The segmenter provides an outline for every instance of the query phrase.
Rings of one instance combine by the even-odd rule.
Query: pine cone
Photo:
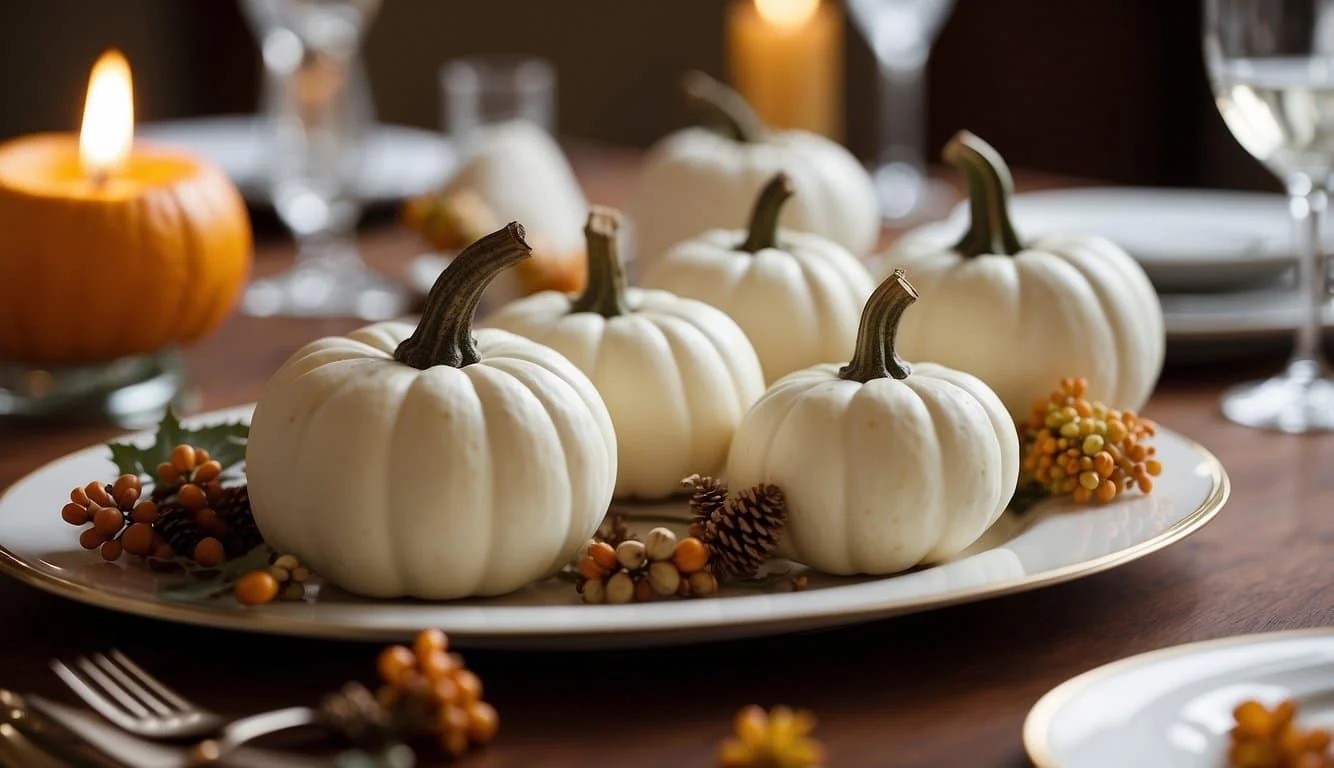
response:
[[[153,524],[155,529],[171,547],[178,556],[191,557],[197,545],[206,535],[195,521],[195,513],[174,502],[159,505],[158,516]]]
[[[370,749],[378,749],[396,741],[392,719],[370,691],[358,683],[350,682],[337,692],[328,695],[323,699],[319,708],[319,715],[321,723],[343,736],[355,745]]]
[[[215,513],[228,529],[222,539],[225,549],[229,556],[234,557],[244,554],[263,542],[263,538],[255,522],[251,509],[248,494],[248,486],[242,485],[223,489],[221,496],[211,505]]]
[[[692,491],[689,504],[693,517],[689,533],[693,536],[700,537],[704,528],[713,517],[716,511],[721,510],[726,504],[728,491],[726,483],[714,477],[694,474],[682,480],[682,485]]]
[[[777,547],[787,515],[785,499],[781,490],[776,485],[764,484],[747,488],[714,512],[701,526],[700,537],[711,551],[710,567],[719,578],[752,578],[764,562],[772,556]]]

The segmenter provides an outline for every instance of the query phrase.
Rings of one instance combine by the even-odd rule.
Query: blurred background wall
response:
[[[935,47],[929,73],[929,137],[933,148],[964,126],[996,144],[1013,164],[1133,184],[1277,189],[1277,183],[1232,141],[1213,107],[1199,47],[1199,3],[1188,0],[959,0]],[[439,124],[436,67],[449,57],[482,53],[527,53],[547,57],[557,66],[559,80],[558,126],[562,136],[642,147],[686,119],[674,91],[680,72],[693,67],[722,74],[724,0],[386,0],[366,43],[366,58],[381,120],[431,127]],[[0,138],[40,130],[69,130],[77,126],[88,68],[101,50],[114,45],[125,51],[135,68],[138,113],[143,120],[254,110],[258,81],[257,52],[236,4],[230,0],[6,0],[0,4]],[[874,62],[859,35],[846,30],[846,141],[864,158],[874,145]]]

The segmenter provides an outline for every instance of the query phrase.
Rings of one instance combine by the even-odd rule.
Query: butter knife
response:
[[[70,764],[60,761],[28,739],[13,723],[4,722],[0,724],[0,768],[71,768]]]

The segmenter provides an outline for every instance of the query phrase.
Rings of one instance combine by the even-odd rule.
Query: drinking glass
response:
[[[866,40],[877,61],[880,85],[877,166],[873,175],[882,215],[886,220],[899,221],[935,215],[940,212],[951,197],[948,185],[929,179],[926,174],[925,128],[926,124],[925,71],[932,43],[952,9],[953,0],[847,0],[847,6],[854,25]]]
[[[1296,231],[1300,299],[1303,311],[1291,360],[1280,376],[1239,385],[1224,394],[1221,407],[1227,418],[1245,425],[1298,433],[1334,430],[1334,383],[1322,351],[1323,310],[1328,296],[1326,254],[1322,253],[1320,234],[1334,162],[1334,0],[1205,0],[1204,50],[1218,109],[1236,140],[1286,184]]]
[[[531,123],[550,133],[554,131],[556,75],[554,67],[544,59],[528,57],[479,56],[451,60],[443,64],[439,73],[442,110],[442,126],[456,147],[466,149],[481,130],[493,125],[519,120]]]
[[[253,315],[356,316],[373,320],[397,316],[405,306],[401,290],[368,268],[360,258],[354,235],[361,208],[356,189],[367,131],[374,121],[368,82],[359,55],[363,34],[378,9],[379,0],[245,0],[244,8],[261,47],[265,71],[264,116],[267,123],[269,187],[276,213],[297,238],[296,266],[284,275],[252,282],[245,294],[242,309]]]

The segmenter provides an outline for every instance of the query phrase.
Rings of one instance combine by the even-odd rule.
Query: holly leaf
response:
[[[154,443],[146,447],[132,443],[110,443],[111,459],[120,474],[134,474],[151,481],[159,464],[169,461],[172,448],[183,443],[208,452],[211,457],[222,464],[227,475],[238,473],[244,458],[249,426],[239,422],[222,423],[193,428],[183,426],[172,410],[168,409],[159,425]]]

